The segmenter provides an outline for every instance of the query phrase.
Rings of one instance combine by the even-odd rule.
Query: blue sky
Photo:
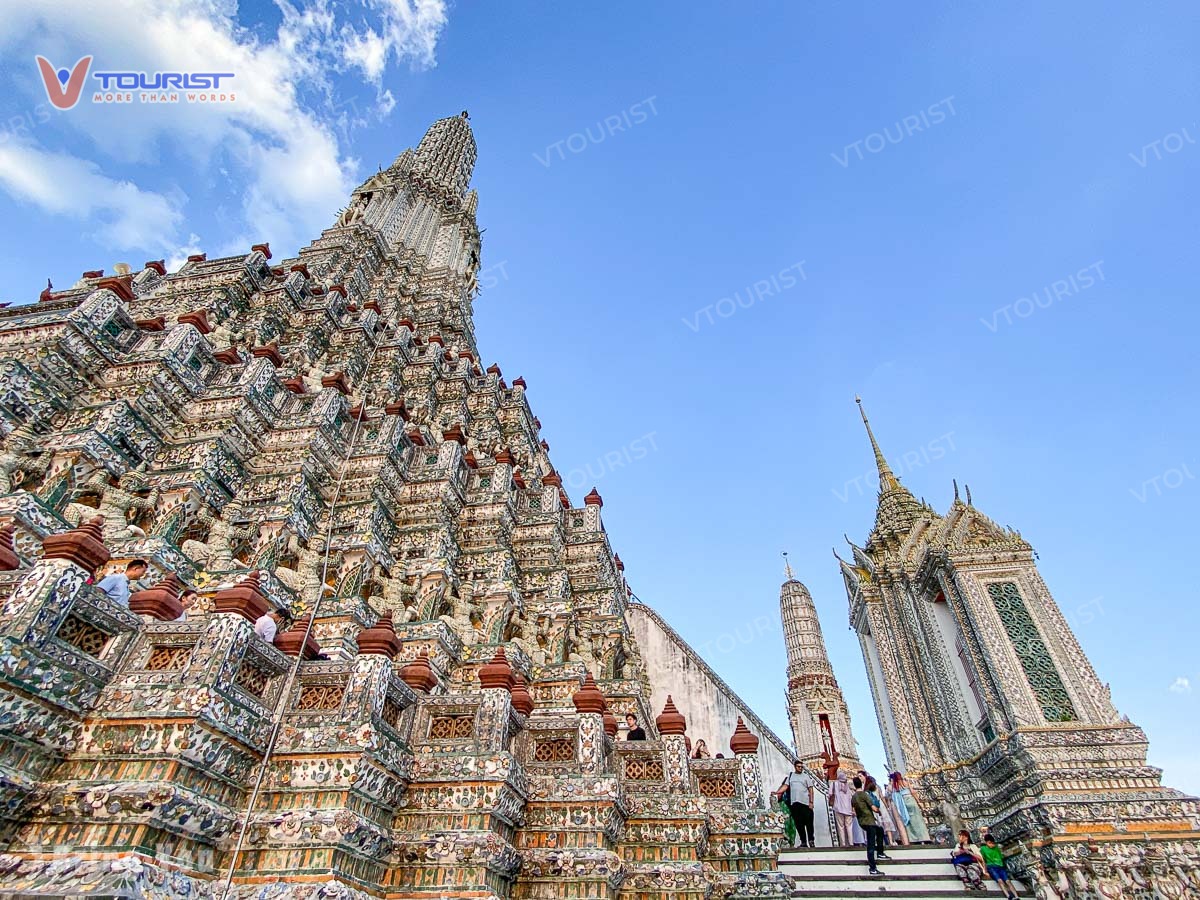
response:
[[[1195,298],[1200,120],[1196,55],[1200,10],[1193,4],[926,4],[919,9],[860,4],[606,4],[599,7],[375,2],[370,7],[129,0],[111,5],[10,3],[0,44],[0,205],[5,227],[6,301],[32,301],[48,277],[65,286],[86,269],[195,251],[238,252],[263,238],[288,255],[330,223],[353,185],[417,140],[431,120],[469,108],[480,152],[475,178],[489,279],[475,310],[483,357],[528,380],[528,394],[575,501],[595,483],[604,496],[606,524],[638,596],[657,607],[782,734],[784,656],[777,621],[782,549],[815,597],[866,760],[883,767],[873,713],[831,546],[865,538],[874,514],[871,458],[852,399],[862,393],[882,444],[907,485],[944,510],[956,476],[993,519],[1019,528],[1040,552],[1041,570],[1118,705],[1151,736],[1151,758],[1172,785],[1200,793],[1194,738],[1200,677],[1193,533],[1200,481]],[[49,109],[32,60],[36,52],[68,64],[88,52],[109,66],[237,65],[239,100],[222,107]]]

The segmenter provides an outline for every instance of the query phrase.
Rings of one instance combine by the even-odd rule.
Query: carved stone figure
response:
[[[31,420],[26,420],[0,442],[0,495],[27,486],[31,486],[48,471],[53,452],[43,449],[36,430]]]
[[[94,491],[99,497],[98,506],[93,508],[78,504],[69,505],[65,516],[69,523],[76,526],[100,514],[105,520],[103,531],[106,543],[146,537],[144,529],[133,523],[136,519],[154,512],[158,498],[158,490],[151,490],[143,469],[126,470],[114,483],[104,470],[96,471],[81,487],[81,491]]]
[[[439,616],[440,620],[447,624],[468,646],[479,642],[482,638],[480,612],[477,606],[465,595],[461,595],[456,592],[450,592],[447,598],[450,608],[448,612]],[[447,592],[443,582],[439,596]]]
[[[185,540],[181,548],[188,556],[211,572],[245,569],[249,567],[234,557],[236,543],[247,541],[252,542],[256,540],[259,532],[259,525],[253,521],[241,521],[245,514],[245,504],[235,498],[227,503],[219,516],[203,507],[196,515],[196,520],[209,528],[207,537],[203,542],[196,540]]]

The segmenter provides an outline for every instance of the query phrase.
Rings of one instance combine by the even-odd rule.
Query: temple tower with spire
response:
[[[196,253],[172,272],[164,259],[106,277],[101,269],[0,313],[0,658],[0,760],[0,896],[239,897],[439,900],[448,896],[504,900],[786,898],[792,886],[777,864],[784,818],[767,801],[788,759],[786,746],[683,641],[648,609],[630,613],[630,590],[604,524],[600,493],[569,498],[521,379],[483,361],[472,318],[482,246],[471,179],[477,148],[465,113],[435,121],[418,144],[364,180],[327,230],[289,259],[262,242],[227,258]],[[146,580],[121,604],[93,584],[137,557],[150,563]],[[656,696],[666,645],[689,674],[672,694]],[[295,622],[268,641],[253,627],[267,611],[291,614]],[[618,719],[636,714],[649,739],[618,740]],[[726,758],[691,759],[687,744],[702,736]],[[179,591],[186,585],[200,596],[184,617]]]
[[[864,546],[851,545],[852,561],[841,561],[852,626],[858,633],[890,768],[906,772],[926,815],[953,828],[989,826],[1017,868],[1040,883],[1057,885],[1059,896],[1135,896],[1109,892],[1116,885],[1150,879],[1163,860],[1194,858],[1200,831],[1197,800],[1161,785],[1160,771],[1146,764],[1147,736],[1117,710],[1037,569],[1033,549],[1018,532],[1002,528],[957,493],[944,516],[916,498],[891,471],[858,401],[877,466],[880,486],[874,526]],[[1163,882],[1164,896],[1179,887]]]
[[[851,727],[849,711],[829,660],[815,604],[806,586],[796,579],[789,563],[785,563],[786,577],[780,592],[780,609],[787,660],[787,708],[797,756],[809,766],[817,770],[837,753],[842,766],[850,772],[861,768]]]

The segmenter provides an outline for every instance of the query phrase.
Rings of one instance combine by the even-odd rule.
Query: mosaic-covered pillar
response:
[[[25,800],[39,787],[38,782],[77,745],[83,716],[95,707],[140,624],[137,617],[85,582],[89,575],[109,557],[100,539],[102,522],[95,520],[77,529],[45,538],[42,557],[26,575],[0,609],[0,685],[0,792],[5,799],[0,809],[0,835],[10,835],[26,815]],[[35,848],[56,842],[29,831],[18,835],[18,844]]]
[[[481,752],[495,752],[505,750],[510,732],[510,721],[512,714],[512,691],[515,684],[513,672],[506,658],[504,648],[500,647],[491,661],[479,669],[479,679],[482,686],[481,697],[476,720],[476,735]]]
[[[739,715],[735,729],[730,741],[730,748],[738,762],[741,776],[742,793],[747,807],[754,809],[764,808],[763,786],[758,756],[759,739],[748,730],[743,720]]]

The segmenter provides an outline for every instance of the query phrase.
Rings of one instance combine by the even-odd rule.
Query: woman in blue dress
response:
[[[928,829],[918,804],[906,785],[903,775],[898,771],[892,773],[889,777],[896,808],[904,823],[909,839],[913,843],[928,843],[931,839]]]

